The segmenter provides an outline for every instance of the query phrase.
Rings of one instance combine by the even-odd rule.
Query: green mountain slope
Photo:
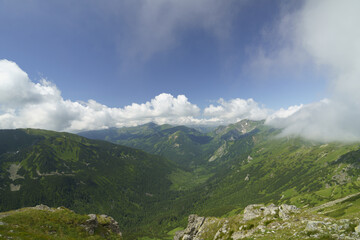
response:
[[[203,146],[210,142],[212,138],[194,129],[183,126],[157,125],[153,123],[149,123],[141,126],[124,128],[93,131],[79,133],[79,135],[89,138],[104,140],[119,144],[144,150],[150,153],[161,155],[178,163],[184,166],[188,166],[192,164],[197,164],[203,160],[207,152],[203,150]]]
[[[219,216],[225,212],[237,208],[242,208],[251,203],[263,203],[276,202],[294,204],[298,206],[308,205],[312,206],[336,199],[352,193],[360,191],[359,171],[357,166],[351,163],[346,164],[341,161],[344,157],[351,155],[359,149],[359,144],[345,145],[334,143],[326,145],[311,143],[297,138],[289,139],[258,139],[259,135],[255,135],[242,140],[242,147],[237,143],[229,146],[228,153],[223,156],[223,161],[218,165],[216,174],[208,180],[209,190],[203,194],[207,196],[206,203],[199,207],[200,213]],[[238,155],[230,156],[233,152],[243,148],[242,154],[239,150]],[[359,161],[355,157],[351,161]],[[255,144],[256,140],[261,142]]]
[[[185,167],[193,168],[199,165],[204,165],[212,155],[215,149],[219,148],[227,141],[236,140],[243,137],[244,135],[264,123],[261,121],[253,121],[243,120],[241,122],[227,126],[221,126],[210,132],[205,133],[189,127],[184,126],[158,125],[151,123],[135,127],[112,128],[105,130],[89,131],[80,133],[78,135],[93,139],[104,140],[119,144],[144,150],[150,153],[161,155],[178,163]]]
[[[197,151],[196,167],[188,162],[182,162],[191,170],[183,172],[179,171],[172,174],[173,188],[182,191],[184,195],[196,196],[192,209],[193,213],[209,216],[221,216],[230,212],[235,212],[252,203],[270,203],[268,202],[294,204],[298,206],[315,206],[360,191],[359,151],[360,143],[349,144],[335,143],[324,144],[294,137],[282,138],[277,137],[281,130],[264,125],[264,121],[254,121],[244,120],[227,126],[222,126],[208,133],[196,132],[198,138],[207,140],[198,144],[192,142],[190,147],[184,144],[182,151],[189,153]],[[174,144],[173,138],[162,134],[178,129],[182,130],[176,133],[179,139],[187,137],[194,130],[184,127],[171,127],[167,124],[164,131],[161,126],[152,124],[153,129],[157,129],[155,134],[151,134],[152,138],[151,145],[141,133],[144,126],[134,127],[132,131],[138,130],[137,135],[128,140],[127,136],[121,140],[122,144],[130,145],[136,143],[138,147],[147,146],[147,151],[152,152],[158,151],[158,146],[170,145]],[[125,136],[120,133],[129,128],[112,129],[115,136]],[[172,149],[172,153],[166,152],[167,158],[172,159],[172,155],[180,154]],[[104,138],[113,142],[111,137]]]
[[[281,130],[268,127],[261,121],[252,121],[244,120],[235,124],[221,126],[210,132],[206,133],[182,126],[148,124],[137,127],[86,132],[82,135],[137,147],[152,153],[160,154],[164,157],[152,155],[139,150],[97,140],[90,140],[76,135],[38,130],[13,130],[19,137],[13,137],[8,130],[5,138],[13,138],[0,156],[1,169],[0,182],[1,193],[0,206],[4,210],[43,203],[52,206],[64,205],[81,213],[92,212],[109,214],[117,220],[124,231],[124,238],[134,239],[140,236],[166,239],[169,233],[174,234],[177,227],[186,227],[188,214],[194,213],[204,216],[229,217],[239,214],[248,204],[292,204],[297,206],[310,208],[360,192],[360,144],[324,143],[314,142],[295,137],[277,137]],[[324,211],[329,212],[329,217],[347,216],[351,211],[359,215],[358,198],[350,198],[338,208],[327,207]]]
[[[177,169],[176,165],[163,158],[138,150],[101,141],[90,140],[76,135],[40,130],[26,129],[18,130],[0,131],[0,139],[4,139],[4,144],[9,143],[8,151],[4,150],[0,157],[0,211],[8,210],[26,206],[33,206],[37,204],[44,204],[55,207],[64,206],[81,213],[93,212],[109,214],[117,219],[122,229],[129,229],[147,221],[149,216],[155,217],[158,209],[153,207],[159,205],[168,206],[166,202],[171,198],[169,174]]]

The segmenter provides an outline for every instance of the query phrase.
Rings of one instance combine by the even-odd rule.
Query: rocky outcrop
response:
[[[284,220],[288,219],[290,214],[299,212],[299,210],[296,206],[292,205],[282,204],[279,207],[279,217]]]
[[[98,222],[97,217],[95,214],[88,214],[89,218],[90,219],[86,220],[85,224],[81,225],[89,235],[94,235],[95,231],[98,226]]]
[[[103,214],[98,216],[99,222],[100,225],[112,232],[117,234],[121,236],[123,234],[120,231],[120,229],[117,221],[116,221],[110,216],[108,216]]]
[[[198,239],[197,236],[198,233],[202,231],[200,231],[202,225],[203,225],[205,219],[204,217],[200,217],[197,215],[193,214],[188,217],[188,225],[186,229],[181,231],[178,231],[175,235],[174,240],[179,240]]]
[[[31,208],[37,210],[49,211],[54,212],[56,209],[52,208],[48,207],[47,205],[41,204],[39,205],[37,205],[34,207]],[[62,208],[60,207],[58,208],[57,209],[59,210]]]
[[[264,217],[269,215],[274,216],[278,216],[282,219],[286,219],[289,218],[289,214],[294,213],[298,211],[298,209],[296,206],[292,205],[283,204],[279,206],[272,204],[265,206],[261,204],[254,204],[247,206],[244,210],[244,215],[243,219],[246,221],[256,218],[260,217]]]
[[[360,239],[360,219],[335,219],[315,214],[310,214],[307,210],[302,210],[293,205],[283,204],[279,206],[272,204],[266,206],[261,204],[255,204],[247,206],[244,210],[244,213],[228,218],[200,217],[196,215],[190,215],[188,219],[188,225],[185,230],[177,232],[174,238],[176,240],[203,240],[207,239],[220,240],[231,239],[235,240],[242,239],[351,239],[353,240]]]
[[[112,217],[102,214],[104,215],[89,214],[89,219],[84,222],[86,223],[81,225],[89,235],[94,235],[95,231],[99,226],[103,227],[109,231],[110,231],[121,236],[122,234],[120,231],[119,226],[117,221],[115,221]]]

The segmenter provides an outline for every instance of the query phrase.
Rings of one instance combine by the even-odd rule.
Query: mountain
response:
[[[360,143],[343,144],[338,142],[325,143],[310,141],[297,137],[279,137],[280,129],[275,129],[265,125],[263,121],[253,121],[245,120],[226,126],[221,126],[209,133],[201,133],[195,130],[182,126],[159,126],[152,124],[155,133],[150,134],[152,140],[150,145],[146,140],[145,134],[141,134],[140,129],[145,126],[133,127],[131,131],[140,130],[133,138],[123,137],[121,143],[125,145],[131,145],[136,143],[139,148],[146,149],[150,152],[155,152],[159,150],[159,146],[179,144],[183,152],[187,153],[196,152],[196,157],[191,159],[196,165],[177,157],[176,161],[181,161],[189,171],[185,172],[175,172],[171,176],[179,185],[177,189],[195,197],[196,201],[193,205],[191,211],[204,216],[223,216],[230,213],[238,213],[249,204],[260,203],[290,204],[298,207],[315,206],[347,196],[360,191],[360,149]],[[190,139],[189,134],[195,135],[199,139],[207,139],[200,143],[191,142],[189,146],[176,141],[171,134],[165,136],[164,132],[174,133],[181,139]],[[127,132],[128,128],[112,129],[116,133],[112,136],[124,136],[121,132]],[[167,152],[161,152],[168,157],[172,161],[171,154]],[[171,150],[172,154],[176,154],[176,150]],[[107,140],[115,141],[110,136]],[[193,186],[193,178],[197,181]]]
[[[194,167],[205,164],[213,154],[215,149],[219,148],[228,141],[233,141],[243,137],[260,125],[263,125],[263,121],[254,121],[244,120],[240,122],[226,126],[221,126],[216,128],[212,131],[199,131],[193,128],[184,126],[158,125],[154,123],[150,123],[134,127],[112,128],[110,129],[82,132],[77,135],[93,139],[104,140],[123,145],[140,149],[150,153],[161,155],[176,162],[184,167]]]
[[[159,208],[164,207],[172,209],[169,201],[173,194],[170,190],[171,182],[168,177],[172,172],[178,169],[176,165],[164,158],[146,153],[142,151],[106,142],[87,139],[73,134],[31,129],[20,129],[16,130],[0,130],[1,149],[0,162],[0,211],[4,211],[39,204],[45,204],[53,207],[64,206],[80,213],[86,213],[90,212],[110,214],[119,222],[120,228],[126,231],[135,227],[137,228],[140,223],[146,224],[150,217],[156,218]]]
[[[153,154],[161,155],[183,166],[196,165],[204,161],[205,157],[211,153],[205,150],[206,147],[212,139],[211,137],[197,130],[185,126],[157,125],[153,123],[149,123],[144,125],[133,127],[115,128],[104,130],[91,131],[79,133],[80,136],[89,138],[109,141],[118,144],[140,149]]]
[[[310,141],[297,137],[279,137],[281,130],[266,126],[263,121],[254,121],[244,120],[237,123],[219,127],[206,133],[185,126],[157,125],[153,123],[135,127],[85,132],[80,135],[111,141],[92,140],[72,134],[30,129],[0,131],[0,138],[3,142],[0,158],[0,194],[5,197],[0,199],[1,211],[43,203],[55,208],[62,205],[81,213],[103,213],[113,216],[119,223],[125,239],[133,239],[145,236],[155,239],[167,239],[178,230],[186,227],[188,214],[193,214],[220,219],[241,215],[245,207],[252,204],[294,205],[301,209],[313,209],[324,204],[335,201],[360,192],[360,143],[345,143],[338,142],[326,143]],[[359,215],[360,209],[357,198],[353,197],[343,201],[340,208],[324,210],[328,217],[340,218],[348,216],[349,211]],[[148,152],[118,145],[114,143],[140,148]]]

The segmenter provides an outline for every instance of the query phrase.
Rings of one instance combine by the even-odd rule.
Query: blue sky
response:
[[[256,120],[265,119],[267,124],[283,129],[284,135],[300,135],[307,138],[324,141],[342,140],[347,141],[360,140],[360,72],[359,68],[360,60],[360,2],[356,0],[308,0],[296,1],[274,0],[108,0],[55,0],[51,1],[31,0],[0,0],[0,128],[32,127],[75,132],[86,130],[138,125],[148,122],[193,125],[223,125],[246,119]]]
[[[65,99],[86,101],[92,99],[111,107],[125,106],[134,102],[139,103],[145,102],[161,93],[169,93],[175,96],[185,94],[191,102],[203,107],[218,99],[251,98],[270,108],[287,107],[291,105],[311,102],[324,97],[324,85],[319,76],[312,73],[313,69],[294,73],[281,68],[278,72],[259,76],[256,71],[262,71],[261,66],[257,69],[247,70],[247,65],[255,54],[259,46],[269,49],[274,48],[276,43],[263,36],[264,30],[273,31],[285,10],[291,12],[301,7],[302,2],[290,5],[285,1],[228,1],[221,6],[213,1],[199,1],[198,7],[189,1],[181,7],[174,1],[166,7],[166,1],[159,1],[153,6],[147,6],[145,1],[105,1],[67,1],[1,1],[0,8],[0,49],[1,57],[15,62],[35,81],[44,77],[57,85]],[[173,8],[169,11],[179,15],[174,21],[158,8]],[[147,26],[142,26],[142,17],[154,10]],[[194,9],[193,18],[187,21],[183,14],[190,9]],[[197,8],[209,8],[212,3],[214,10],[202,11]],[[147,27],[147,33],[139,33],[142,27]],[[150,41],[156,41],[165,46],[158,46]],[[205,27],[212,20],[218,23]],[[210,15],[215,13],[220,15],[212,19]],[[164,35],[152,38],[152,34]],[[127,50],[136,48],[135,53]],[[168,28],[164,33],[160,28]]]

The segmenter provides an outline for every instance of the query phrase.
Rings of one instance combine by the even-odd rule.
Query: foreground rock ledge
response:
[[[195,215],[190,215],[188,219],[188,226],[183,230],[176,233],[173,240],[179,240],[232,239],[236,240],[246,238],[255,239],[354,239],[360,239],[360,222],[359,218],[353,219],[343,219],[337,220],[316,214],[312,214],[306,211],[298,209],[296,206],[284,204],[278,206],[271,204],[267,206],[260,204],[255,204],[247,206],[244,210],[244,213],[228,218],[202,217]]]

